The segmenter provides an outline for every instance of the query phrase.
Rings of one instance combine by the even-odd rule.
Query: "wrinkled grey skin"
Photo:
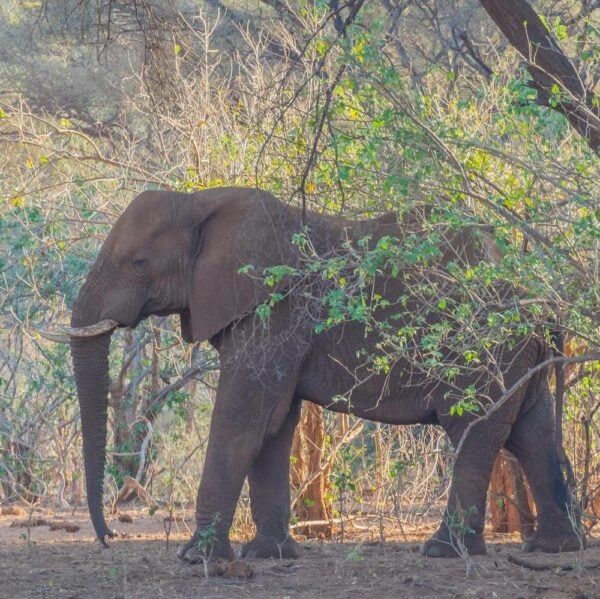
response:
[[[373,348],[377,338],[358,323],[345,324],[318,335],[313,332],[318,302],[306,298],[320,289],[295,290],[276,306],[267,324],[254,316],[254,309],[272,291],[256,280],[237,272],[240,267],[251,262],[259,273],[268,265],[298,263],[298,249],[289,242],[302,223],[300,214],[261,190],[226,188],[187,194],[147,191],[136,198],[114,225],[74,305],[71,325],[83,327],[110,318],[128,328],[152,314],[179,314],[183,338],[190,342],[209,340],[220,354],[221,371],[204,467],[196,504],[196,534],[180,552],[182,560],[199,561],[198,536],[218,519],[212,557],[235,558],[227,535],[244,479],[248,477],[256,537],[242,548],[242,555],[265,557],[296,557],[300,549],[289,535],[290,498],[289,479],[290,447],[302,400],[377,421],[396,424],[427,423],[442,425],[455,445],[473,417],[449,416],[445,388],[398,362],[387,376],[373,374],[357,385],[368,374],[355,354],[360,347]],[[530,482],[538,513],[538,529],[525,545],[525,550],[561,551],[579,548],[566,513],[567,492],[555,453],[551,395],[544,371],[518,390],[493,416],[474,425],[455,463],[447,510],[450,515],[458,508],[476,507],[468,523],[473,532],[464,538],[470,554],[485,553],[483,530],[487,487],[496,453],[504,446],[520,460]],[[90,339],[71,339],[72,353],[81,414],[89,513],[100,541],[111,535],[102,512],[102,487],[106,447],[109,333]],[[410,223],[397,224],[394,217],[355,223],[308,214],[310,237],[320,254],[336,248],[345,237],[392,235],[400,239]],[[541,338],[532,337],[511,351],[502,347],[496,352],[506,389],[548,355]],[[442,260],[478,261],[490,257],[484,243],[464,233],[448,237]],[[444,522],[422,550],[429,556],[454,556]],[[455,382],[463,388],[470,384],[494,400],[502,394],[496,382],[488,377],[474,380],[464,377]],[[378,291],[392,299],[407,290],[402,276],[379,280]],[[333,401],[333,397],[347,394],[348,402]],[[282,283],[281,292],[290,290]]]

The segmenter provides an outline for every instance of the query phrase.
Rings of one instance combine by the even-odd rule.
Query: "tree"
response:
[[[538,93],[536,100],[541,105],[550,107],[564,114],[576,131],[585,138],[590,146],[596,153],[600,154],[600,100],[590,89],[586,88],[584,76],[577,71],[572,61],[565,55],[556,39],[552,35],[547,26],[525,0],[480,0],[481,4],[495,23],[525,60],[525,65],[533,80],[533,84]],[[595,30],[591,29],[590,34]]]

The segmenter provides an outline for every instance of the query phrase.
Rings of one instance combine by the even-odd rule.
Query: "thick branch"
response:
[[[538,91],[538,104],[549,106],[564,114],[574,128],[585,138],[592,149],[600,155],[600,108],[594,105],[594,94],[585,87],[573,64],[560,48],[537,14],[525,0],[480,0],[480,3],[510,42],[526,60],[527,68],[533,78],[535,87]],[[552,91],[558,83],[561,93],[557,95]]]

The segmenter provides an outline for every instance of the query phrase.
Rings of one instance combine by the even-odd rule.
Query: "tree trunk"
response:
[[[494,465],[491,479],[489,499],[489,511],[493,532],[507,533],[520,532],[524,539],[533,532],[535,518],[533,514],[533,500],[528,484],[517,460],[505,450],[501,450]]]
[[[383,438],[381,428],[381,423],[376,423],[374,436],[376,453],[375,486],[378,490],[382,488],[385,482],[385,462]]]
[[[321,522],[296,528],[297,533],[309,537],[330,538],[332,533],[331,516],[331,504],[327,497],[329,490],[329,467],[322,468],[325,439],[325,434],[321,407],[309,402],[303,403],[301,419],[294,436],[292,450],[292,465],[291,472],[292,486],[297,489],[304,487],[294,506],[294,515],[301,521],[319,521]]]
[[[572,63],[546,28],[537,14],[525,0],[479,0],[481,4],[511,44],[523,57],[538,93],[537,102],[541,105],[548,106],[564,114],[574,128],[585,138],[592,149],[600,155],[600,109],[592,91],[585,88],[581,78]]]

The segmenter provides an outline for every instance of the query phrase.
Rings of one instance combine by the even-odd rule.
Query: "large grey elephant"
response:
[[[442,426],[454,444],[461,445],[454,467],[446,515],[435,535],[422,547],[426,556],[454,556],[448,524],[457,513],[467,514],[464,542],[471,555],[485,553],[483,533],[487,489],[494,460],[502,446],[514,454],[525,469],[537,507],[537,530],[525,543],[524,550],[565,551],[580,547],[567,513],[568,491],[563,479],[555,446],[553,403],[544,369],[528,379],[525,375],[549,356],[543,336],[532,334],[516,344],[493,347],[495,368],[467,372],[446,383],[399,359],[387,373],[369,367],[359,349],[376,352],[379,332],[366,330],[364,322],[349,321],[315,334],[323,288],[296,278],[279,280],[274,288],[239,271],[249,263],[260,274],[265,267],[281,264],[299,265],[300,249],[289,239],[302,228],[302,213],[259,189],[221,188],[189,194],[153,191],[137,196],[114,225],[75,303],[69,333],[81,415],[89,514],[100,542],[113,534],[105,522],[102,505],[106,446],[109,349],[111,334],[116,327],[135,327],[148,316],[179,314],[183,339],[190,342],[209,341],[219,354],[221,371],[203,472],[196,503],[196,534],[178,553],[183,560],[199,561],[208,530],[213,541],[212,557],[235,558],[228,535],[243,482],[248,477],[256,537],[242,548],[242,555],[296,557],[300,549],[289,533],[290,501],[289,474],[291,441],[303,400],[379,422],[398,424],[428,423]],[[308,212],[304,222],[313,252],[323,256],[353,239],[391,237],[402,240],[411,223],[391,216],[353,223]],[[494,244],[475,228],[444,232],[437,263],[490,260]],[[391,302],[380,304],[380,319],[398,311],[399,297],[410,314],[412,289],[419,286],[418,273],[407,271],[377,278],[376,292]],[[450,414],[448,393],[470,386],[493,402],[514,385],[518,389],[484,418],[467,413],[460,417]],[[261,320],[255,310],[275,289],[280,293],[269,317]],[[460,441],[467,426],[470,433]]]

